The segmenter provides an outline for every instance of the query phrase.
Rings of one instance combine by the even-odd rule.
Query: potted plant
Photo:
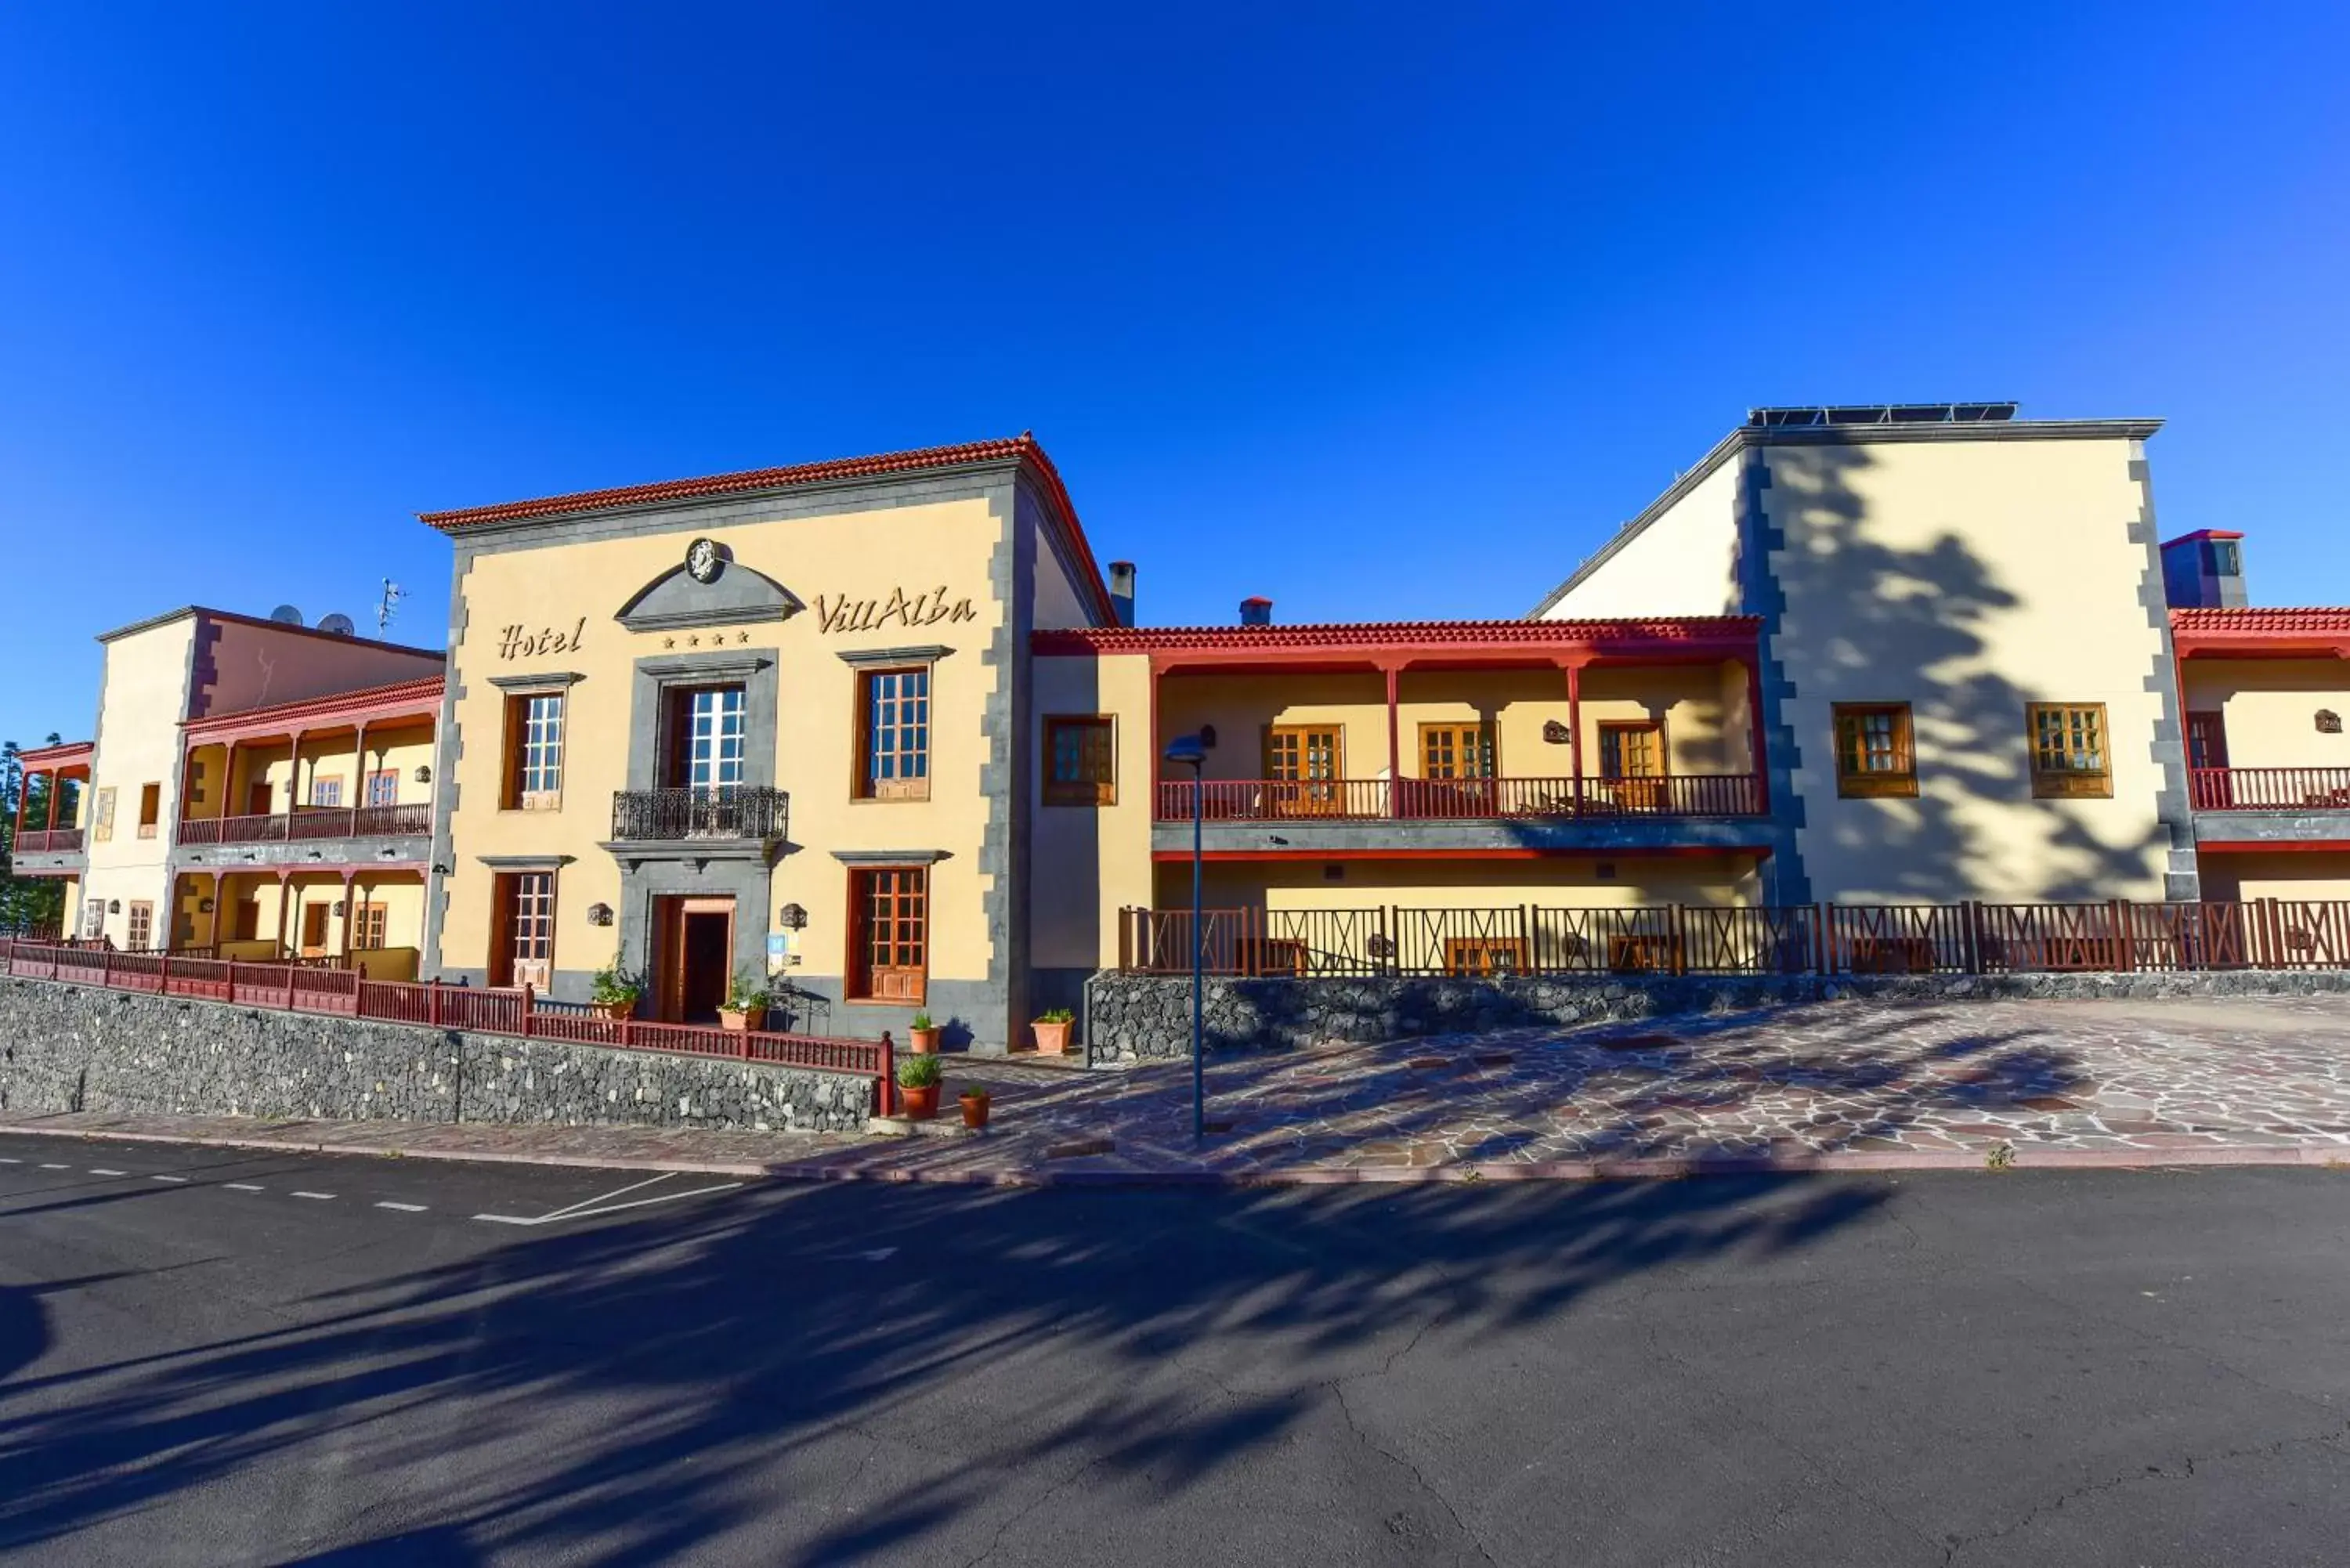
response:
[[[988,1089],[981,1085],[973,1085],[963,1089],[959,1096],[959,1104],[966,1129],[983,1129],[987,1124],[992,1096]]]
[[[590,1005],[595,1016],[611,1022],[622,1022],[633,1018],[644,990],[643,979],[623,969],[617,960],[594,973],[591,980]]]
[[[1075,1020],[1073,1012],[1066,1009],[1055,1009],[1045,1013],[1032,1023],[1032,1028],[1037,1050],[1040,1054],[1062,1055],[1067,1053],[1070,1035]]]
[[[905,1058],[897,1066],[897,1080],[900,1094],[899,1114],[909,1120],[926,1120],[936,1116],[943,1074],[942,1063],[937,1054],[918,1054]]]
[[[733,976],[726,997],[719,1010],[721,1024],[726,1030],[739,1032],[759,1030],[764,1026],[769,1000],[767,992],[760,978],[750,970],[743,970]]]
[[[939,1051],[941,1032],[926,1012],[918,1012],[912,1019],[910,1033],[913,1051],[919,1054],[934,1054]]]

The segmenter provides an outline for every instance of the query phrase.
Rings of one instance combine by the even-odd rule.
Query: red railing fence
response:
[[[358,970],[293,962],[244,962],[188,953],[118,951],[108,948],[0,939],[0,972],[16,978],[62,981],[265,1008],[626,1049],[662,1051],[873,1077],[879,1115],[895,1109],[894,1043],[886,1032],[879,1041],[613,1019],[576,1005],[545,1003],[531,992],[369,980]]]
[[[1212,822],[1384,819],[1452,820],[1728,816],[1758,815],[1763,808],[1760,781],[1754,774],[1677,774],[1649,778],[1583,777],[1505,777],[1457,779],[1205,780],[1160,780],[1156,784],[1155,815],[1162,823],[1191,820],[1194,790],[1199,794],[1202,819]]]
[[[1514,974],[1879,975],[2350,969],[2350,901],[2257,899],[2246,902],[1899,905],[1861,906],[1567,908],[1537,906],[1274,909],[1232,907],[1201,910],[1205,971],[1224,977],[1404,976],[1462,978]],[[1118,966],[1134,973],[1188,974],[1194,960],[1192,912],[1133,907],[1120,911]]]

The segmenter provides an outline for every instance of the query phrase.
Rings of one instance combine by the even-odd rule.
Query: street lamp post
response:
[[[1194,1144],[1204,1142],[1203,1004],[1204,939],[1203,919],[1202,779],[1206,748],[1198,735],[1184,735],[1170,742],[1164,753],[1168,762],[1191,768],[1192,774],[1193,859],[1192,864],[1192,1055],[1194,1098]]]

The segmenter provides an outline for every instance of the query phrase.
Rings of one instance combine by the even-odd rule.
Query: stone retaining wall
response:
[[[19,1113],[93,1111],[577,1126],[618,1125],[763,1130],[862,1131],[872,1106],[872,1080],[858,1075],[297,1013],[52,982],[0,978],[0,1110]]]
[[[1560,1027],[1676,1013],[1721,1012],[1854,998],[1894,1000],[2210,997],[2350,993],[2350,971],[2239,971],[2139,974],[2088,973],[1952,976],[1638,977],[1445,979],[1412,978],[1209,978],[1204,988],[1204,1036],[1209,1052],[1292,1049],[1330,1043],[1367,1043],[1433,1034],[1531,1026]],[[1087,981],[1084,1040],[1089,1062],[1098,1064],[1189,1056],[1191,1023],[1190,977],[1104,972]]]

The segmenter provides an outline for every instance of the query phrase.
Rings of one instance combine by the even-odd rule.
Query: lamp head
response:
[[[1163,753],[1169,763],[1198,769],[1204,765],[1206,749],[1200,737],[1194,734],[1187,734],[1177,737],[1169,742]]]

